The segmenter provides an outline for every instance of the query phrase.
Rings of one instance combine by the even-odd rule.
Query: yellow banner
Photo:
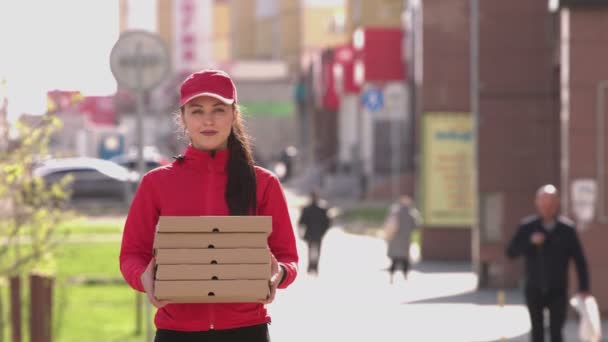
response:
[[[475,214],[474,207],[476,200],[473,189],[474,165],[474,138],[472,116],[468,113],[426,113],[423,118],[422,168],[422,210],[425,227],[460,227],[469,228],[475,221]]]

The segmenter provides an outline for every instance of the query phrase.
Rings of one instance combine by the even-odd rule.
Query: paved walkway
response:
[[[467,263],[421,262],[414,265],[407,280],[396,276],[397,281],[391,285],[384,270],[388,265],[385,243],[380,239],[349,234],[338,228],[333,228],[328,234],[324,242],[319,276],[302,273],[294,284],[287,290],[279,293],[277,301],[269,307],[274,322],[271,326],[273,341],[383,341],[502,341],[528,341],[529,321],[520,292],[516,290],[507,290],[506,295],[506,304],[503,308],[497,305],[497,292],[493,290],[476,290],[476,277]],[[565,329],[566,341],[577,341],[577,326],[575,320],[570,320]],[[300,270],[306,270],[306,251],[304,243],[299,241],[298,245],[301,257]],[[608,327],[608,322],[604,322],[604,332]]]

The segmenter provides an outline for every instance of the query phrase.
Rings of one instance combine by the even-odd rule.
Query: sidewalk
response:
[[[350,234],[335,226],[327,234],[322,250],[318,276],[306,274],[307,251],[302,241],[298,241],[300,260],[300,273],[296,281],[288,290],[279,292],[275,303],[268,307],[274,320],[270,328],[273,340],[294,342],[316,340],[399,342],[406,341],[424,342],[445,341],[453,342],[488,341],[527,341],[530,327],[528,315],[520,291],[516,289],[506,289],[506,304],[501,308],[497,303],[497,289],[476,289],[477,279],[469,263],[455,262],[435,262],[423,261],[413,265],[406,281],[397,274],[395,284],[389,284],[386,269],[388,262],[385,252],[386,245],[382,239]],[[564,329],[565,341],[577,341],[577,322],[571,318]],[[604,322],[604,329],[608,329],[608,322]]]
[[[389,284],[387,270],[389,263],[386,253],[386,244],[383,239],[369,235],[352,234],[341,226],[334,226],[327,234],[323,243],[318,276],[306,274],[308,256],[306,245],[301,239],[297,241],[300,260],[299,266],[300,272],[296,281],[288,290],[279,293],[276,302],[268,307],[274,320],[270,328],[273,340],[294,342],[316,340],[399,342],[406,341],[424,342],[445,341],[453,342],[488,341],[528,341],[530,325],[527,311],[521,293],[518,289],[506,289],[506,304],[501,308],[497,303],[497,289],[477,289],[477,276],[472,270],[471,264],[466,262],[444,262],[424,261],[413,264],[406,281],[397,274],[395,284]],[[297,220],[299,214],[296,203],[305,202],[306,198],[298,195],[288,189],[286,192],[293,220]],[[571,318],[564,329],[565,341],[577,341],[577,322]],[[352,206],[362,206],[366,203],[350,201]],[[604,321],[604,329],[608,329],[608,324]]]
[[[500,325],[478,326],[480,331],[486,330],[487,337],[499,331],[504,331],[505,341],[528,342],[530,326],[523,297],[521,290],[511,288],[504,290],[505,296],[505,303],[502,307],[498,305],[498,289],[474,289],[468,292],[419,300],[407,301],[406,305],[419,304],[460,305],[470,305],[477,306],[477,310],[489,313],[493,311],[504,318],[500,321],[495,321]],[[413,266],[412,271],[428,274],[442,273],[449,277],[460,277],[464,274],[469,274],[472,278],[476,278],[469,263],[434,262],[421,262]],[[579,341],[578,334],[578,321],[573,310],[569,308],[569,317],[564,329],[564,341]],[[601,329],[604,333],[608,331],[608,320],[603,320]],[[480,339],[476,341],[500,341],[500,339]],[[604,337],[601,341],[608,341],[608,337]],[[492,321],[488,316],[486,322]]]

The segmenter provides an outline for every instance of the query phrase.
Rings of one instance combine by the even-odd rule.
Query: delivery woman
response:
[[[254,164],[249,142],[243,126],[241,113],[237,104],[237,91],[229,75],[220,70],[205,70],[191,74],[182,84],[180,90],[180,109],[177,120],[190,142],[184,154],[180,156],[171,164],[148,172],[143,178],[134,197],[125,224],[120,255],[120,269],[127,283],[136,290],[146,293],[149,300],[158,309],[155,316],[156,334],[155,341],[270,341],[267,325],[271,321],[264,305],[272,302],[277,288],[286,288],[296,279],[298,258],[294,235],[284,194],[280,183],[274,175]],[[160,216],[202,216],[259,215],[272,217],[272,230],[267,240],[271,255],[271,281],[270,297],[265,301],[254,303],[170,303],[157,300],[153,295],[154,275],[153,241],[158,220]]]

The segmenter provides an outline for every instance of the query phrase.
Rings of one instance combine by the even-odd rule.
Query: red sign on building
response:
[[[404,52],[402,47],[403,33],[402,29],[398,28],[362,28],[355,32],[353,38],[353,43],[355,50],[355,74],[358,85],[368,82],[383,81],[398,81],[407,79],[406,68],[402,54]]]
[[[326,49],[321,51],[315,60],[313,67],[313,81],[315,104],[316,106],[325,110],[333,111],[337,111],[339,104],[338,94],[336,94],[334,72],[334,53],[333,49]]]
[[[348,93],[359,93],[360,87],[355,83],[354,72],[355,52],[352,44],[340,45],[334,49],[334,76],[336,83],[336,88],[339,94]]]

